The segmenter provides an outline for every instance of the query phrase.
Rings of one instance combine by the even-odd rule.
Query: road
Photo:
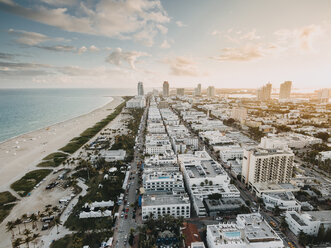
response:
[[[144,135],[145,125],[148,107],[146,107],[143,115],[142,124],[140,131],[137,136],[136,148],[134,152],[134,158],[132,162],[131,161],[130,177],[133,178],[128,181],[128,185],[130,184],[129,188],[124,196],[127,197],[127,202],[125,205],[121,205],[118,212],[119,214],[115,227],[114,238],[114,243],[116,248],[125,247],[130,247],[128,242],[130,234],[130,229],[136,229],[141,223],[141,218],[137,213],[135,219],[133,219],[133,215],[134,209],[133,205],[138,198],[136,191],[139,190],[139,186],[138,181],[139,181],[137,164],[140,162],[140,156],[143,148],[144,140]],[[128,208],[127,217],[121,217],[122,211],[125,211],[126,208]]]

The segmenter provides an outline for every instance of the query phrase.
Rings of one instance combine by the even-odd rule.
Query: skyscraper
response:
[[[176,92],[177,96],[184,96],[185,90],[184,88],[177,88]]]
[[[196,90],[196,96],[201,96],[201,84],[198,84]]]
[[[325,88],[323,89],[321,89],[317,91],[317,96],[319,101],[324,103],[328,103],[331,95],[331,89]]]
[[[279,99],[288,99],[290,98],[292,83],[292,81],[286,81],[280,85],[280,88]]]
[[[138,82],[138,87],[137,85],[138,91],[138,96],[143,96],[144,94],[143,83],[142,82]]]
[[[263,101],[267,101],[271,99],[272,84],[270,83],[268,83],[257,90],[257,96],[258,100]]]
[[[213,86],[209,86],[207,89],[207,97],[215,97],[215,87]]]
[[[168,81],[164,81],[163,86],[163,95],[164,97],[168,97],[169,95],[169,85]]]

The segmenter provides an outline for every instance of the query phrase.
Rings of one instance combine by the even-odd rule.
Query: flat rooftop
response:
[[[144,195],[143,197],[142,206],[149,206],[168,205],[188,204],[190,204],[190,202],[188,196],[186,197],[178,196],[170,194],[154,194],[152,195]]]

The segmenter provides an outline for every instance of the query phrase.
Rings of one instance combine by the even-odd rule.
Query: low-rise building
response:
[[[237,215],[236,223],[222,223],[214,225],[207,225],[207,243],[209,248],[241,248],[245,247],[252,248],[280,248],[284,247],[282,239],[278,235],[266,222],[263,218],[259,213],[252,214],[245,214]]]
[[[285,219],[288,224],[289,228],[295,235],[299,235],[301,231],[309,235],[316,236],[318,234],[320,226],[323,225],[325,229],[326,230],[330,228],[331,228],[331,211],[312,211],[299,213],[295,211],[287,211]]]
[[[295,198],[292,192],[282,192],[280,193],[266,193],[262,194],[262,198],[265,205],[268,210],[274,210],[276,206],[281,210],[288,211],[300,211],[301,209],[301,205]]]
[[[144,195],[142,199],[142,220],[144,221],[151,217],[155,219],[161,216],[167,215],[171,215],[177,218],[177,217],[190,218],[190,203],[188,195],[179,195],[157,194],[149,195]]]

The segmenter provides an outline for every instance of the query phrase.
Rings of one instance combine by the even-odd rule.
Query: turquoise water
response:
[[[241,234],[240,232],[225,232],[225,236],[229,238],[239,238]]]
[[[0,89],[0,142],[22,134],[36,130],[89,112],[104,105],[111,100],[110,96],[135,95],[136,89]]]

